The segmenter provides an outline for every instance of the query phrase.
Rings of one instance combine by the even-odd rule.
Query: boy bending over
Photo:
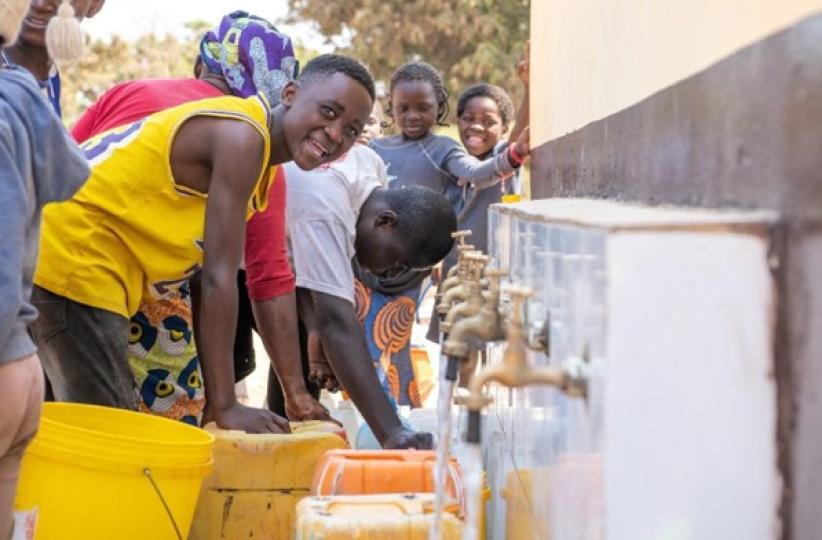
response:
[[[266,206],[271,167],[292,160],[305,171],[336,159],[352,147],[369,115],[374,97],[373,81],[365,66],[347,57],[324,54],[308,64],[300,78],[284,87],[281,104],[272,109],[262,95],[247,98],[221,97],[184,104],[92,138],[82,146],[92,167],[91,179],[72,200],[48,208],[44,214],[42,253],[35,277],[34,299],[44,316],[32,326],[32,333],[41,349],[45,368],[57,400],[84,402],[135,409],[135,383],[127,362],[128,322],[144,297],[161,298],[199,272],[199,293],[194,294],[195,335],[204,372],[208,410],[220,427],[255,432],[275,432],[289,429],[285,420],[265,410],[241,406],[235,398],[232,353],[237,307],[236,275],[243,249],[246,218]]]
[[[300,317],[308,333],[304,345],[312,365],[312,377],[329,389],[335,389],[339,382],[363,415],[380,443],[387,448],[431,448],[431,434],[414,432],[403,427],[378,378],[355,307],[355,284],[351,263],[354,258],[359,266],[379,277],[389,277],[413,269],[426,269],[439,262],[450,250],[453,242],[450,235],[456,228],[456,218],[446,198],[430,189],[418,187],[390,190],[385,188],[385,165],[374,151],[363,145],[356,145],[344,158],[313,171],[306,171],[286,163],[287,189],[288,237],[296,279]],[[273,355],[274,366],[287,400],[306,399],[307,392],[301,368]],[[249,239],[266,231],[254,231],[249,227]],[[323,357],[330,369],[324,369]]]

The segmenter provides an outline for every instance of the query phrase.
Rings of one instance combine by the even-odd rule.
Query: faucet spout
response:
[[[451,307],[440,326],[442,332],[447,334],[452,330],[455,323],[464,321],[474,317],[481,309],[483,305],[483,301],[481,292],[475,289],[468,292],[464,301]]]
[[[448,339],[443,345],[443,351],[446,355],[462,358],[468,357],[471,341],[487,342],[500,340],[504,338],[504,332],[502,327],[497,304],[498,297],[489,294],[481,308],[473,315],[457,321],[448,327]]]
[[[557,387],[570,396],[587,399],[588,388],[587,377],[583,369],[572,370],[561,367],[535,367],[528,363],[523,319],[521,313],[523,300],[532,293],[520,287],[509,287],[512,297],[512,308],[511,317],[506,332],[508,343],[504,353],[502,362],[487,366],[474,377],[469,386],[469,394],[458,401],[471,411],[479,412],[491,401],[484,393],[485,386],[495,383],[511,388],[518,388],[533,385],[547,385]],[[445,346],[449,346],[451,335],[455,337],[460,325],[456,325]]]
[[[499,279],[507,274],[507,269],[488,269],[485,274],[489,285],[489,290],[481,296],[471,297],[476,303],[472,304],[473,310],[466,309],[452,316],[453,310],[449,314],[442,326],[443,330],[448,333],[448,339],[443,345],[443,352],[450,357],[464,358],[468,356],[470,342],[484,342],[503,340],[505,336],[499,311]],[[459,316],[466,317],[460,320]]]
[[[489,258],[480,252],[472,251],[466,251],[462,253],[463,258],[461,266],[465,269],[453,277],[458,279],[457,284],[449,287],[447,291],[443,293],[439,300],[437,307],[437,312],[441,317],[447,314],[456,301],[465,301],[478,287],[483,267],[488,262]]]
[[[457,263],[450,268],[442,283],[438,292],[435,296],[437,302],[441,301],[444,294],[451,289],[462,283],[468,273],[468,264],[465,255],[470,252],[474,251],[474,246],[469,244],[461,243],[457,247],[458,256]]]

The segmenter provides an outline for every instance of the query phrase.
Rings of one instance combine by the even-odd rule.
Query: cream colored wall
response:
[[[822,0],[532,0],[532,81],[531,104],[532,146],[546,142],[625,108],[660,90],[701,70],[735,51],[822,9]]]

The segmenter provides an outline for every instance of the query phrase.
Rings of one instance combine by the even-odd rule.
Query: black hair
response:
[[[508,93],[501,87],[485,83],[480,83],[469,86],[460,96],[457,105],[457,116],[461,117],[469,101],[476,97],[485,97],[489,98],[495,102],[498,108],[503,126],[507,129],[514,116],[514,105]]]
[[[375,84],[372,76],[364,64],[350,57],[337,54],[323,54],[316,57],[307,63],[298,78],[299,81],[308,81],[318,75],[329,76],[333,75],[337,73],[341,73],[353,79],[362,85],[369,94],[373,102],[376,95]]]
[[[390,80],[389,93],[389,104],[386,111],[389,117],[393,118],[393,113],[391,99],[395,88],[399,83],[417,81],[428,82],[432,87],[434,91],[437,103],[437,117],[436,121],[437,125],[444,126],[448,125],[445,121],[449,112],[449,93],[446,87],[442,76],[431,64],[421,61],[413,61],[404,64],[394,71]]]
[[[405,186],[398,189],[388,189],[384,191],[385,201],[396,214],[395,232],[397,237],[404,245],[411,260],[407,262],[417,269],[432,266],[441,260],[451,251],[454,241],[451,235],[457,229],[457,218],[448,200],[441,194],[429,188],[418,186]]]

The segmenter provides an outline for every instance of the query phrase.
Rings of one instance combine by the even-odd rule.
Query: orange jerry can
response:
[[[436,451],[406,450],[341,450],[329,450],[317,463],[312,488],[313,495],[353,495],[403,493],[434,493],[434,473],[436,465]],[[463,496],[462,473],[457,460],[452,457],[449,461],[445,489],[446,495],[459,503],[460,508],[463,508]]]

